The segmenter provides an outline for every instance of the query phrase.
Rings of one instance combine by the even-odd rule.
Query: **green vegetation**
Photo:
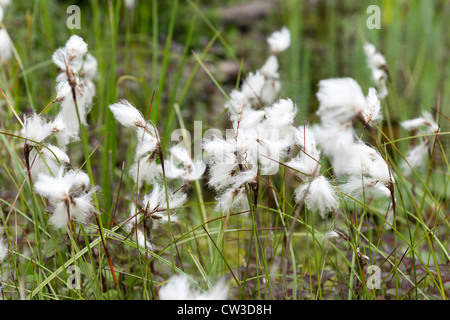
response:
[[[445,0],[306,1],[298,0],[259,1],[139,0],[135,9],[127,9],[122,1],[99,1],[16,0],[6,8],[1,26],[13,41],[13,58],[2,63],[0,71],[0,223],[3,229],[2,239],[9,251],[0,265],[1,299],[159,299],[158,292],[174,273],[187,275],[197,289],[203,292],[211,288],[223,277],[230,289],[229,297],[240,299],[419,299],[448,299],[450,295],[449,149],[450,145],[450,34],[448,30],[450,7]],[[122,99],[128,100],[153,121],[159,131],[164,157],[172,145],[171,136],[175,129],[186,128],[194,139],[194,121],[202,121],[202,131],[212,128],[227,129],[231,124],[224,107],[230,93],[251,72],[261,67],[268,56],[267,36],[285,25],[291,32],[291,46],[279,55],[282,98],[290,98],[299,108],[295,125],[318,122],[317,84],[323,79],[349,77],[356,79],[365,93],[373,85],[363,48],[365,41],[372,42],[385,57],[389,68],[388,97],[381,102],[385,121],[377,128],[369,130],[358,124],[357,129],[365,141],[378,146],[395,176],[396,211],[393,225],[387,227],[383,201],[339,196],[340,208],[324,218],[294,201],[294,188],[299,184],[292,171],[282,165],[279,175],[261,178],[256,209],[249,214],[235,212],[224,214],[215,211],[215,194],[207,185],[208,175],[185,188],[189,199],[178,212],[178,222],[163,226],[147,235],[155,246],[154,250],[140,249],[121,223],[129,217],[129,208],[137,193],[142,194],[151,190],[147,185],[141,191],[127,172],[134,161],[135,133],[119,125],[108,106]],[[86,223],[73,222],[73,228],[55,229],[49,222],[51,210],[46,199],[36,193],[27,173],[23,140],[20,136],[24,115],[31,110],[54,118],[58,113],[55,85],[59,71],[52,62],[52,52],[64,45],[73,33],[83,38],[98,61],[95,99],[79,141],[71,144],[67,152],[73,165],[86,171],[93,185],[101,187],[93,199],[97,213]],[[432,147],[425,163],[408,176],[400,169],[409,147],[421,140],[420,134],[411,136],[398,123],[420,116],[423,110],[430,112],[440,126],[439,134],[428,134]],[[381,9],[381,30],[371,30],[366,27],[368,5],[378,5]],[[81,8],[81,30],[66,28],[67,7],[74,4]],[[381,283],[379,288],[367,287],[371,264],[379,267]],[[81,272],[80,287],[74,290],[67,285],[73,275],[73,265]],[[326,238],[331,226],[344,234],[336,238]],[[251,5],[254,11],[242,10],[239,5]],[[328,162],[325,169],[333,171]]]

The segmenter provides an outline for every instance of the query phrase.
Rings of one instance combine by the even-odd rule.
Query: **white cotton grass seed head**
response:
[[[366,99],[359,84],[353,78],[338,78],[334,79],[321,80],[319,83],[319,89],[316,95],[319,101],[319,107],[317,114],[320,118],[322,123],[343,123],[350,122],[361,115],[361,114],[366,107]]]
[[[73,183],[72,178],[64,175],[64,168],[60,167],[58,171],[56,172],[54,177],[50,175],[44,174],[40,174],[34,186],[37,193],[54,203],[63,201],[64,197],[68,194]]]
[[[386,66],[386,61],[384,57],[376,48],[373,44],[367,42],[364,46],[363,48],[367,59],[367,63],[370,69],[379,69],[385,66]]]
[[[137,3],[137,0],[124,0],[124,4],[125,6],[128,10],[132,10],[136,7]]]
[[[216,211],[224,213],[224,214],[240,212],[248,213],[250,209],[249,202],[246,191],[244,187],[238,188],[230,187],[224,191],[216,197]]]
[[[429,149],[429,140],[425,140],[418,144],[418,145],[411,148],[408,152],[406,157],[406,161],[402,164],[403,173],[406,175],[410,175],[412,173],[412,169],[417,170],[424,162],[425,157],[428,155]]]
[[[10,5],[11,1],[12,0],[0,0],[0,6],[5,8],[6,7]]]
[[[66,43],[64,47],[58,49],[53,53],[52,59],[55,65],[60,69],[67,72],[69,67],[72,72],[77,72],[81,69],[83,62],[83,56],[87,53],[88,47],[87,43],[78,35],[72,35]]]
[[[381,78],[380,77],[379,86],[379,98],[381,99],[385,99],[387,96],[389,92],[389,91],[387,87],[385,77]]]
[[[92,96],[96,96],[96,87],[93,81],[97,76],[98,66],[98,62],[96,58],[92,55],[89,52],[86,56],[81,72],[80,76],[83,78],[85,86],[86,86]]]
[[[287,156],[290,149],[293,145],[293,139],[291,135],[287,134],[283,134],[283,131],[277,132],[279,130],[273,129],[269,129],[271,130],[262,132],[270,134],[266,137],[262,137],[257,139],[257,153],[253,162],[253,165],[256,169],[258,162],[260,165],[260,171],[261,175],[273,175],[277,173],[279,169],[279,162],[284,160]]]
[[[275,78],[268,78],[270,79],[266,79],[261,95],[261,99],[265,104],[269,104],[274,102],[279,96],[281,89],[281,81]]]
[[[385,229],[388,230],[392,229],[392,226],[394,226],[394,212],[392,204],[390,203],[386,211],[385,213],[384,211],[385,217]]]
[[[435,133],[439,132],[439,126],[436,122],[431,113],[427,112],[428,111],[423,111],[422,113],[422,117],[420,117],[413,119],[404,121],[399,124],[405,129],[409,131],[418,130],[422,128],[425,128],[424,133]]]
[[[11,40],[6,30],[4,29],[0,29],[0,63],[2,63],[9,60],[12,56],[12,45]]]
[[[144,232],[139,229],[137,229],[135,233],[134,231],[132,234],[132,239],[137,242],[137,245],[141,248],[145,250],[153,251],[154,250],[154,246],[146,236],[144,233]]]
[[[371,170],[372,163],[377,159],[379,155],[377,151],[373,148],[367,145],[361,140],[357,140],[351,147],[350,151],[349,151],[352,155],[348,162],[347,167],[346,173],[350,175],[352,174],[358,176],[365,175],[369,175]]]
[[[317,211],[319,212],[322,218],[325,218],[326,214],[332,211],[337,208],[339,204],[337,196],[335,189],[325,177],[321,175],[315,177],[311,180],[304,183],[295,189],[295,201],[300,204],[303,200],[308,210]]]
[[[151,214],[157,213],[162,215],[166,215],[168,207],[167,202],[167,198],[168,196],[169,209],[171,210],[179,208],[183,206],[187,199],[187,195],[181,190],[174,191],[170,189],[167,190],[167,196],[166,193],[165,187],[157,183],[153,184],[153,190],[145,195],[143,201],[146,214],[153,215]]]
[[[34,186],[36,192],[40,195],[48,199],[50,203],[54,208],[54,212],[49,220],[52,225],[59,229],[67,226],[69,215],[80,222],[84,222],[90,215],[93,208],[91,202],[92,192],[91,188],[82,187],[86,182],[85,172],[72,170],[66,173],[62,166],[54,177],[46,174],[40,174]]]
[[[76,104],[74,100],[71,87],[67,81],[59,82],[56,87],[58,99],[63,100],[59,103],[61,108],[60,115],[67,128],[72,132],[78,132],[80,128],[80,124],[87,125],[86,118],[92,106],[93,98],[90,91],[84,84],[81,79],[77,77],[77,85],[75,89],[76,99]]]
[[[72,194],[79,194],[85,192],[89,192],[91,191],[89,175],[85,172],[81,170],[71,170],[66,173],[66,176],[73,180],[72,185],[71,190],[70,190]]]
[[[42,155],[48,159],[52,159],[53,161],[58,162],[61,164],[59,165],[69,164],[70,162],[69,156],[61,149],[53,145],[49,144],[46,145],[46,146],[42,148],[41,153]]]
[[[152,251],[154,250],[154,246],[151,242],[146,236],[143,231],[140,230],[137,226],[138,220],[136,208],[136,206],[133,202],[130,206],[130,209],[129,214],[130,220],[126,223],[124,227],[125,231],[131,235],[132,240],[136,242],[139,248]]]
[[[88,194],[83,194],[82,196],[74,198],[70,205],[70,211],[71,217],[73,217],[78,221],[82,223],[86,221],[90,216],[93,209],[93,207],[91,203],[92,193],[86,193]]]
[[[67,154],[61,149],[53,145],[48,144],[39,150],[33,149],[30,153],[30,164],[31,168],[30,170],[32,177],[34,180],[42,173],[50,175],[55,175],[61,167],[71,162]]]
[[[270,51],[274,54],[284,51],[289,47],[291,42],[290,33],[289,29],[285,27],[282,28],[282,29],[271,34],[267,39],[270,49]]]
[[[200,159],[193,161],[187,149],[179,145],[176,145],[169,149],[171,155],[170,160],[165,162],[168,165],[165,165],[165,174],[167,178],[172,179],[176,179],[180,178],[187,182],[197,180],[201,178],[206,168],[206,165],[202,159]]]
[[[8,249],[4,242],[0,238],[0,263],[7,257],[8,253]]]
[[[292,159],[285,164],[288,168],[292,169],[297,176],[303,179],[307,179],[307,177],[316,175],[320,169],[319,159],[312,158],[307,155],[302,155]]]
[[[0,263],[7,257],[8,253],[8,248],[4,240],[3,239],[3,227],[0,226]]]
[[[207,291],[200,291],[200,289],[194,289],[190,282],[189,278],[185,275],[174,275],[169,279],[167,283],[160,288],[158,292],[160,300],[226,300],[228,296],[228,287],[224,280],[219,280],[216,284],[211,290]]]
[[[300,178],[304,178],[304,176],[312,176],[316,174],[320,169],[320,159],[321,155],[319,150],[318,150],[316,141],[313,130],[308,126],[302,126],[295,129],[294,139],[296,145],[300,146],[302,149],[297,156],[291,159],[286,165],[291,168],[297,171],[296,173]]]
[[[417,117],[419,118],[409,119],[411,120],[406,120],[400,123],[401,127],[405,128],[404,129],[409,131],[418,130],[420,127],[425,126],[425,118],[421,117]]]
[[[86,54],[88,50],[88,46],[87,44],[80,36],[76,35],[72,35],[66,43],[65,48],[67,51],[69,59],[73,57],[82,57]]]
[[[323,151],[325,155],[330,161],[332,164],[335,175],[340,176],[346,173],[349,159],[353,158],[352,147],[355,141],[354,131],[352,126],[347,124],[339,125],[329,125],[331,124],[324,125],[320,125],[315,125],[312,127],[317,143]]]
[[[320,170],[321,166],[320,165],[320,152],[316,149],[309,152],[303,151],[300,152],[300,155],[292,159],[286,163],[286,166],[294,170],[297,176],[303,178],[311,176],[315,176]]]
[[[239,130],[244,129],[244,130],[249,129],[256,129],[259,124],[261,123],[264,118],[266,114],[267,113],[263,110],[245,109],[242,113],[239,124]]]
[[[92,54],[88,53],[87,54],[82,68],[81,75],[84,79],[88,79],[92,80],[93,79],[97,76],[98,66],[98,61]]]
[[[171,155],[171,160],[175,161],[173,162],[175,163],[179,163],[185,166],[189,166],[193,164],[192,158],[191,157],[187,149],[178,144],[170,148],[169,151]]]
[[[379,125],[383,120],[383,116],[381,112],[381,103],[376,89],[374,88],[369,88],[369,90],[368,94],[366,98],[366,102],[367,102],[362,114],[365,123],[371,125],[369,126]]]
[[[371,70],[372,74],[372,79],[377,85],[381,87],[381,86],[385,85],[384,81],[385,82],[387,75],[382,69],[373,69]]]
[[[263,76],[267,78],[274,78],[278,79],[279,75],[278,71],[279,67],[278,59],[275,55],[271,55],[267,60],[263,66],[261,67],[260,71]]]
[[[377,152],[375,159],[372,162],[370,167],[369,176],[375,178],[386,186],[388,186],[392,184],[395,180],[394,176],[390,169],[388,164],[381,154]]]
[[[363,176],[378,181],[386,186],[390,186],[395,180],[392,173],[389,168],[388,164],[381,154],[375,149],[367,145],[360,140],[357,140],[351,148],[350,152],[353,156],[348,158],[347,165],[345,169],[345,174],[355,176],[359,180]]]
[[[371,56],[376,53],[377,49],[376,49],[375,45],[372,44],[368,42],[366,42],[363,47],[364,52],[366,56],[367,57]]]
[[[210,164],[209,170],[210,176],[208,182],[208,186],[212,188],[217,191],[224,189],[232,183],[232,178],[234,173],[237,168],[237,164],[216,163]]]
[[[238,165],[237,154],[242,155],[242,151],[238,147],[236,139],[223,138],[218,136],[212,136],[214,137],[204,139],[203,142],[204,158],[208,165],[225,165],[230,166],[230,170]],[[242,133],[238,135],[242,137]]]
[[[367,42],[363,47],[366,58],[368,68],[370,69],[372,74],[372,78],[374,82],[378,87],[379,91],[379,98],[384,99],[388,95],[388,91],[387,87],[386,82],[388,76],[387,65],[385,58],[376,48],[373,44]]]
[[[158,132],[152,123],[148,122],[145,128],[140,127],[136,127],[136,131],[137,143],[135,155],[135,160],[129,171],[130,175],[136,183],[139,181],[139,187],[142,187],[144,183],[152,184],[153,183],[160,180],[162,173],[162,167],[155,162],[158,155],[160,148]]]
[[[138,183],[139,187],[143,187],[144,183],[152,184],[160,180],[162,175],[161,166],[156,163],[156,161],[152,161],[147,158],[140,158],[133,163],[129,170],[129,175],[133,179],[135,183]]]
[[[230,114],[231,121],[235,121],[238,114],[249,107],[249,102],[247,96],[239,90],[233,89],[230,94],[230,99],[225,103],[225,107]]]
[[[24,126],[21,131],[21,136],[27,139],[26,143],[31,146],[37,146],[51,135],[53,131],[52,123],[46,121],[40,116],[35,113],[30,116],[26,116],[24,119]]]
[[[86,221],[89,216],[92,209],[90,195],[84,195],[70,201],[69,207],[70,217],[75,219],[80,222]],[[49,220],[49,221],[55,228],[59,229],[63,228],[67,225],[69,221],[69,217],[66,203],[62,202],[55,203],[55,208],[53,213]]]
[[[135,160],[141,159],[141,157],[153,155],[158,149],[160,144],[159,143],[160,140],[158,131],[153,123],[149,121],[146,127],[136,127],[136,135],[137,143],[135,156]]]
[[[271,105],[264,108],[266,115],[266,119],[263,124],[268,126],[265,128],[281,128],[292,125],[294,121],[295,117],[297,113],[297,108],[295,104],[289,99],[280,99]]]
[[[340,191],[352,197],[361,197],[366,198],[375,197],[390,198],[391,194],[390,190],[382,183],[376,179],[372,178],[361,177],[355,176],[351,176],[347,182],[340,185]]]
[[[245,79],[241,89],[241,91],[247,99],[248,100],[252,103],[253,103],[257,102],[260,98],[262,89],[264,85],[265,81],[265,79],[263,75],[258,71],[254,73],[250,72],[246,79]]]
[[[146,122],[141,112],[132,105],[126,100],[120,100],[120,101],[109,106],[110,109],[117,121],[119,121],[123,126],[128,127],[145,127]]]
[[[311,154],[315,154],[317,151],[317,144],[314,132],[310,126],[309,125],[306,125],[296,128],[294,137],[296,144],[300,146],[304,149],[306,153]]]
[[[258,168],[255,166],[253,166],[245,171],[241,171],[233,176],[231,179],[231,181],[230,185],[236,189],[245,189],[245,185],[248,184],[253,184],[257,182]]]
[[[75,141],[79,141],[79,131],[70,127],[68,127],[64,121],[63,116],[60,112],[56,117],[51,124],[52,128],[52,132],[57,141],[59,147],[65,149],[68,144]]]

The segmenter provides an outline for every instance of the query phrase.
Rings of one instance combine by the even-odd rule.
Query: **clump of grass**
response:
[[[237,58],[233,48],[195,2],[176,3],[166,12],[168,24],[153,10],[151,29],[143,22],[148,16],[141,1],[111,2],[104,9],[97,0],[90,3],[97,21],[106,18],[111,28],[102,30],[97,24],[92,35],[70,37],[65,46],[55,51],[52,58],[35,64],[29,47],[20,45],[19,34],[10,43],[11,55],[3,54],[0,84],[4,107],[0,136],[3,143],[1,205],[0,272],[4,299],[227,299],[448,299],[448,229],[447,212],[448,163],[443,142],[442,121],[448,120],[437,101],[436,118],[426,111],[418,118],[392,108],[406,105],[404,93],[412,94],[420,82],[412,77],[403,93],[397,86],[397,62],[393,54],[394,32],[388,35],[387,56],[365,40],[355,41],[355,77],[332,73],[339,70],[333,31],[326,34],[331,54],[316,74],[328,75],[315,80],[306,67],[314,58],[300,31],[307,27],[292,10],[285,18],[286,26],[260,42],[262,67],[250,73]],[[230,58],[241,67],[231,86],[222,83],[209,50],[217,50],[216,39],[222,43],[221,59]],[[196,113],[205,97],[194,90],[200,77],[202,86],[223,95],[215,107],[221,121],[207,121],[204,114]],[[196,17],[190,21],[183,51],[177,50],[177,17],[182,7],[192,9]],[[195,41],[197,16],[214,34],[199,54],[189,49]],[[50,85],[41,86],[33,70],[53,70],[58,73],[55,98]],[[192,120],[203,120],[202,132],[190,139],[186,126]],[[182,141],[169,141],[177,119],[180,130]],[[326,7],[326,14],[336,21],[337,8]],[[316,115],[305,117],[306,111],[318,103]],[[301,51],[301,57],[287,70],[288,61]],[[201,144],[203,159],[190,151]],[[434,188],[435,176],[441,176],[441,191]],[[160,30],[168,31],[163,44],[157,36]],[[228,123],[228,135],[221,135],[221,123]],[[408,141],[422,141],[408,152]],[[151,2],[152,9],[162,9],[157,1]],[[41,9],[47,18],[49,7],[43,4]],[[37,41],[32,27],[28,39]],[[397,119],[406,131],[397,131]],[[423,61],[417,55],[416,65],[420,67]],[[14,12],[15,3],[4,15]],[[387,5],[398,11],[401,5]],[[206,78],[195,74],[202,69]],[[340,53],[350,53],[345,45]],[[122,14],[132,19],[121,21]],[[50,20],[43,22],[51,30]]]

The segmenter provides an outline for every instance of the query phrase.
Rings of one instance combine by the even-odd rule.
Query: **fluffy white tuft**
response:
[[[140,187],[145,183],[151,184],[159,180],[162,174],[161,167],[155,162],[157,161],[152,161],[143,157],[143,158],[136,160],[132,165],[129,170],[129,174],[135,182],[139,182]]]
[[[423,113],[422,111],[422,117],[418,117],[413,119],[404,121],[399,124],[405,129],[409,131],[418,130],[422,128],[424,128],[424,133],[434,133],[439,132],[439,126],[433,118],[431,114],[428,112],[424,111]]]
[[[39,150],[33,149],[30,153],[30,158],[31,174],[33,179],[35,179],[42,173],[53,175],[57,173],[59,169],[65,165],[70,163],[70,160],[67,154],[61,149],[55,146],[49,144]]]
[[[176,179],[180,178],[187,182],[197,180],[201,178],[206,168],[206,164],[200,159],[194,162],[189,154],[187,150],[179,145],[176,145],[170,149],[171,156],[169,161],[165,162],[165,173],[166,177],[172,179]]]
[[[80,36],[76,35],[72,35],[66,43],[64,47],[58,49],[53,53],[52,59],[55,65],[62,70],[67,71],[69,67],[71,72],[78,72],[81,68],[83,64],[83,59],[87,52],[88,48],[87,44]]]
[[[379,98],[383,99],[388,95],[388,90],[386,85],[387,73],[387,64],[385,59],[383,55],[378,51],[374,45],[370,43],[366,43],[363,48],[366,56],[368,66],[372,73],[372,79],[377,85],[379,89]]]
[[[3,232],[2,227],[0,227],[0,263],[7,257],[8,253],[8,249],[6,245],[1,237]]]
[[[275,54],[281,52],[285,50],[289,47],[291,42],[289,29],[285,27],[282,28],[282,29],[273,33],[268,37],[267,41],[269,44],[271,52]]]
[[[0,63],[2,63],[5,61],[9,60],[12,56],[12,45],[11,40],[6,30],[4,29],[0,29]]]
[[[37,146],[52,134],[53,130],[52,123],[46,122],[43,118],[38,115],[34,113],[34,114],[29,117],[25,117],[24,126],[21,131],[22,138],[30,139],[25,142],[31,146]]]
[[[79,131],[73,126],[68,127],[65,122],[62,114],[60,112],[52,123],[52,132],[56,139],[59,146],[64,148],[71,142],[79,140]]]
[[[314,178],[310,181],[302,184],[296,188],[295,193],[295,200],[300,203],[304,198],[304,202],[309,210],[317,210],[320,214],[323,219],[327,213],[338,207],[337,195],[333,186],[329,182],[326,178],[321,175]]]
[[[77,83],[76,84],[75,92],[76,96],[76,104],[74,100],[71,86],[67,80],[63,80],[64,76],[57,79],[58,82],[56,87],[57,95],[57,100],[60,100],[61,111],[60,115],[63,122],[70,132],[78,132],[80,127],[80,121],[82,125],[86,125],[86,116],[92,106],[92,100],[93,98],[90,90],[85,85],[82,79],[78,77],[75,77]]]
[[[187,199],[187,195],[180,190],[175,191],[168,189],[167,192],[167,196],[164,186],[160,186],[159,184],[155,183],[153,187],[153,190],[145,195],[143,201],[145,210],[147,214],[151,215],[155,213],[162,215],[167,215],[168,206],[170,210],[180,208],[184,204]],[[168,199],[169,207],[167,204],[167,197]]]
[[[407,156],[406,155],[406,160],[407,161],[402,164],[403,172],[405,175],[410,175],[412,171],[411,167],[412,168],[415,169],[419,167],[423,164],[425,158],[428,153],[429,147],[429,140],[424,140],[424,141],[409,150]]]
[[[216,210],[221,212],[225,214],[229,213],[240,212],[246,212],[250,210],[247,194],[244,188],[238,188],[230,187],[219,195],[216,199],[217,203],[216,204]]]
[[[127,101],[126,100],[122,100],[117,103],[115,103],[109,106],[110,109],[117,121],[119,121],[123,126],[128,127],[134,127],[136,126],[141,127],[145,127],[146,122],[141,112],[138,110]]]
[[[354,119],[360,116],[363,111],[366,107],[366,99],[358,83],[353,78],[339,78],[335,79],[320,80],[319,84],[319,90],[316,94],[320,104],[317,114],[321,119],[321,123],[334,123],[332,124],[350,122]]]
[[[375,124],[379,124],[383,121],[383,116],[381,112],[381,103],[379,98],[376,89],[370,87],[368,95],[366,98],[366,102],[367,102],[365,109],[363,111],[362,115],[365,123],[370,125],[371,127]]]
[[[133,10],[136,6],[137,4],[137,0],[124,0],[125,7],[129,10]]]
[[[212,290],[204,292],[200,292],[200,291],[196,289],[192,289],[189,280],[187,276],[183,275],[173,275],[165,285],[160,288],[159,293],[159,298],[162,300],[226,300],[228,295],[228,287],[224,281],[220,280]]]
[[[63,173],[65,168],[61,167],[55,177],[40,173],[34,187],[37,193],[49,200],[50,204],[54,206],[54,211],[49,221],[57,228],[62,228],[67,225],[68,221],[69,215],[82,223],[89,217],[92,210],[91,199],[92,195],[92,191],[90,187],[86,185],[87,181],[87,176],[84,172],[72,170],[67,173]]]

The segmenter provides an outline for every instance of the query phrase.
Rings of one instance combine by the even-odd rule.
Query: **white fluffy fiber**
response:
[[[24,126],[21,131],[21,136],[27,139],[26,143],[31,146],[37,146],[52,134],[53,130],[52,123],[46,121],[38,115],[34,113],[29,117],[24,118]]]
[[[62,228],[67,225],[69,215],[83,223],[90,215],[92,208],[91,202],[92,192],[88,186],[89,182],[87,174],[81,171],[71,170],[67,173],[61,166],[55,177],[42,173],[38,175],[38,179],[34,186],[37,193],[48,199],[50,203],[54,206],[54,211],[49,221],[57,228]]]
[[[109,106],[110,109],[117,121],[119,121],[123,126],[128,127],[132,127],[136,126],[145,127],[146,122],[141,112],[138,110],[127,101],[126,100],[122,100],[117,103],[115,103]]]
[[[228,296],[228,287],[223,280],[218,281],[215,287],[208,291],[202,292],[198,289],[193,289],[189,280],[187,276],[183,275],[175,275],[170,278],[168,282],[160,288],[159,293],[159,298],[162,300],[226,300]]]
[[[285,27],[282,28],[282,29],[271,34],[267,39],[267,41],[270,47],[271,52],[276,53],[277,53],[281,52],[285,50],[289,47],[291,42],[290,35],[290,30]]]
[[[320,104],[317,114],[320,118],[322,123],[345,123],[360,115],[366,107],[366,99],[359,84],[353,78],[337,78],[335,79],[320,80],[319,85],[319,90],[316,94]]]
[[[299,203],[303,201],[308,209],[314,211],[318,211],[321,215],[323,219],[327,213],[338,207],[338,202],[336,193],[335,189],[325,177],[320,175],[314,178],[310,181],[304,183],[299,186],[295,189],[295,200]]]
[[[0,29],[0,63],[1,63],[8,60],[12,57],[12,45],[11,40],[8,34],[5,29]]]

